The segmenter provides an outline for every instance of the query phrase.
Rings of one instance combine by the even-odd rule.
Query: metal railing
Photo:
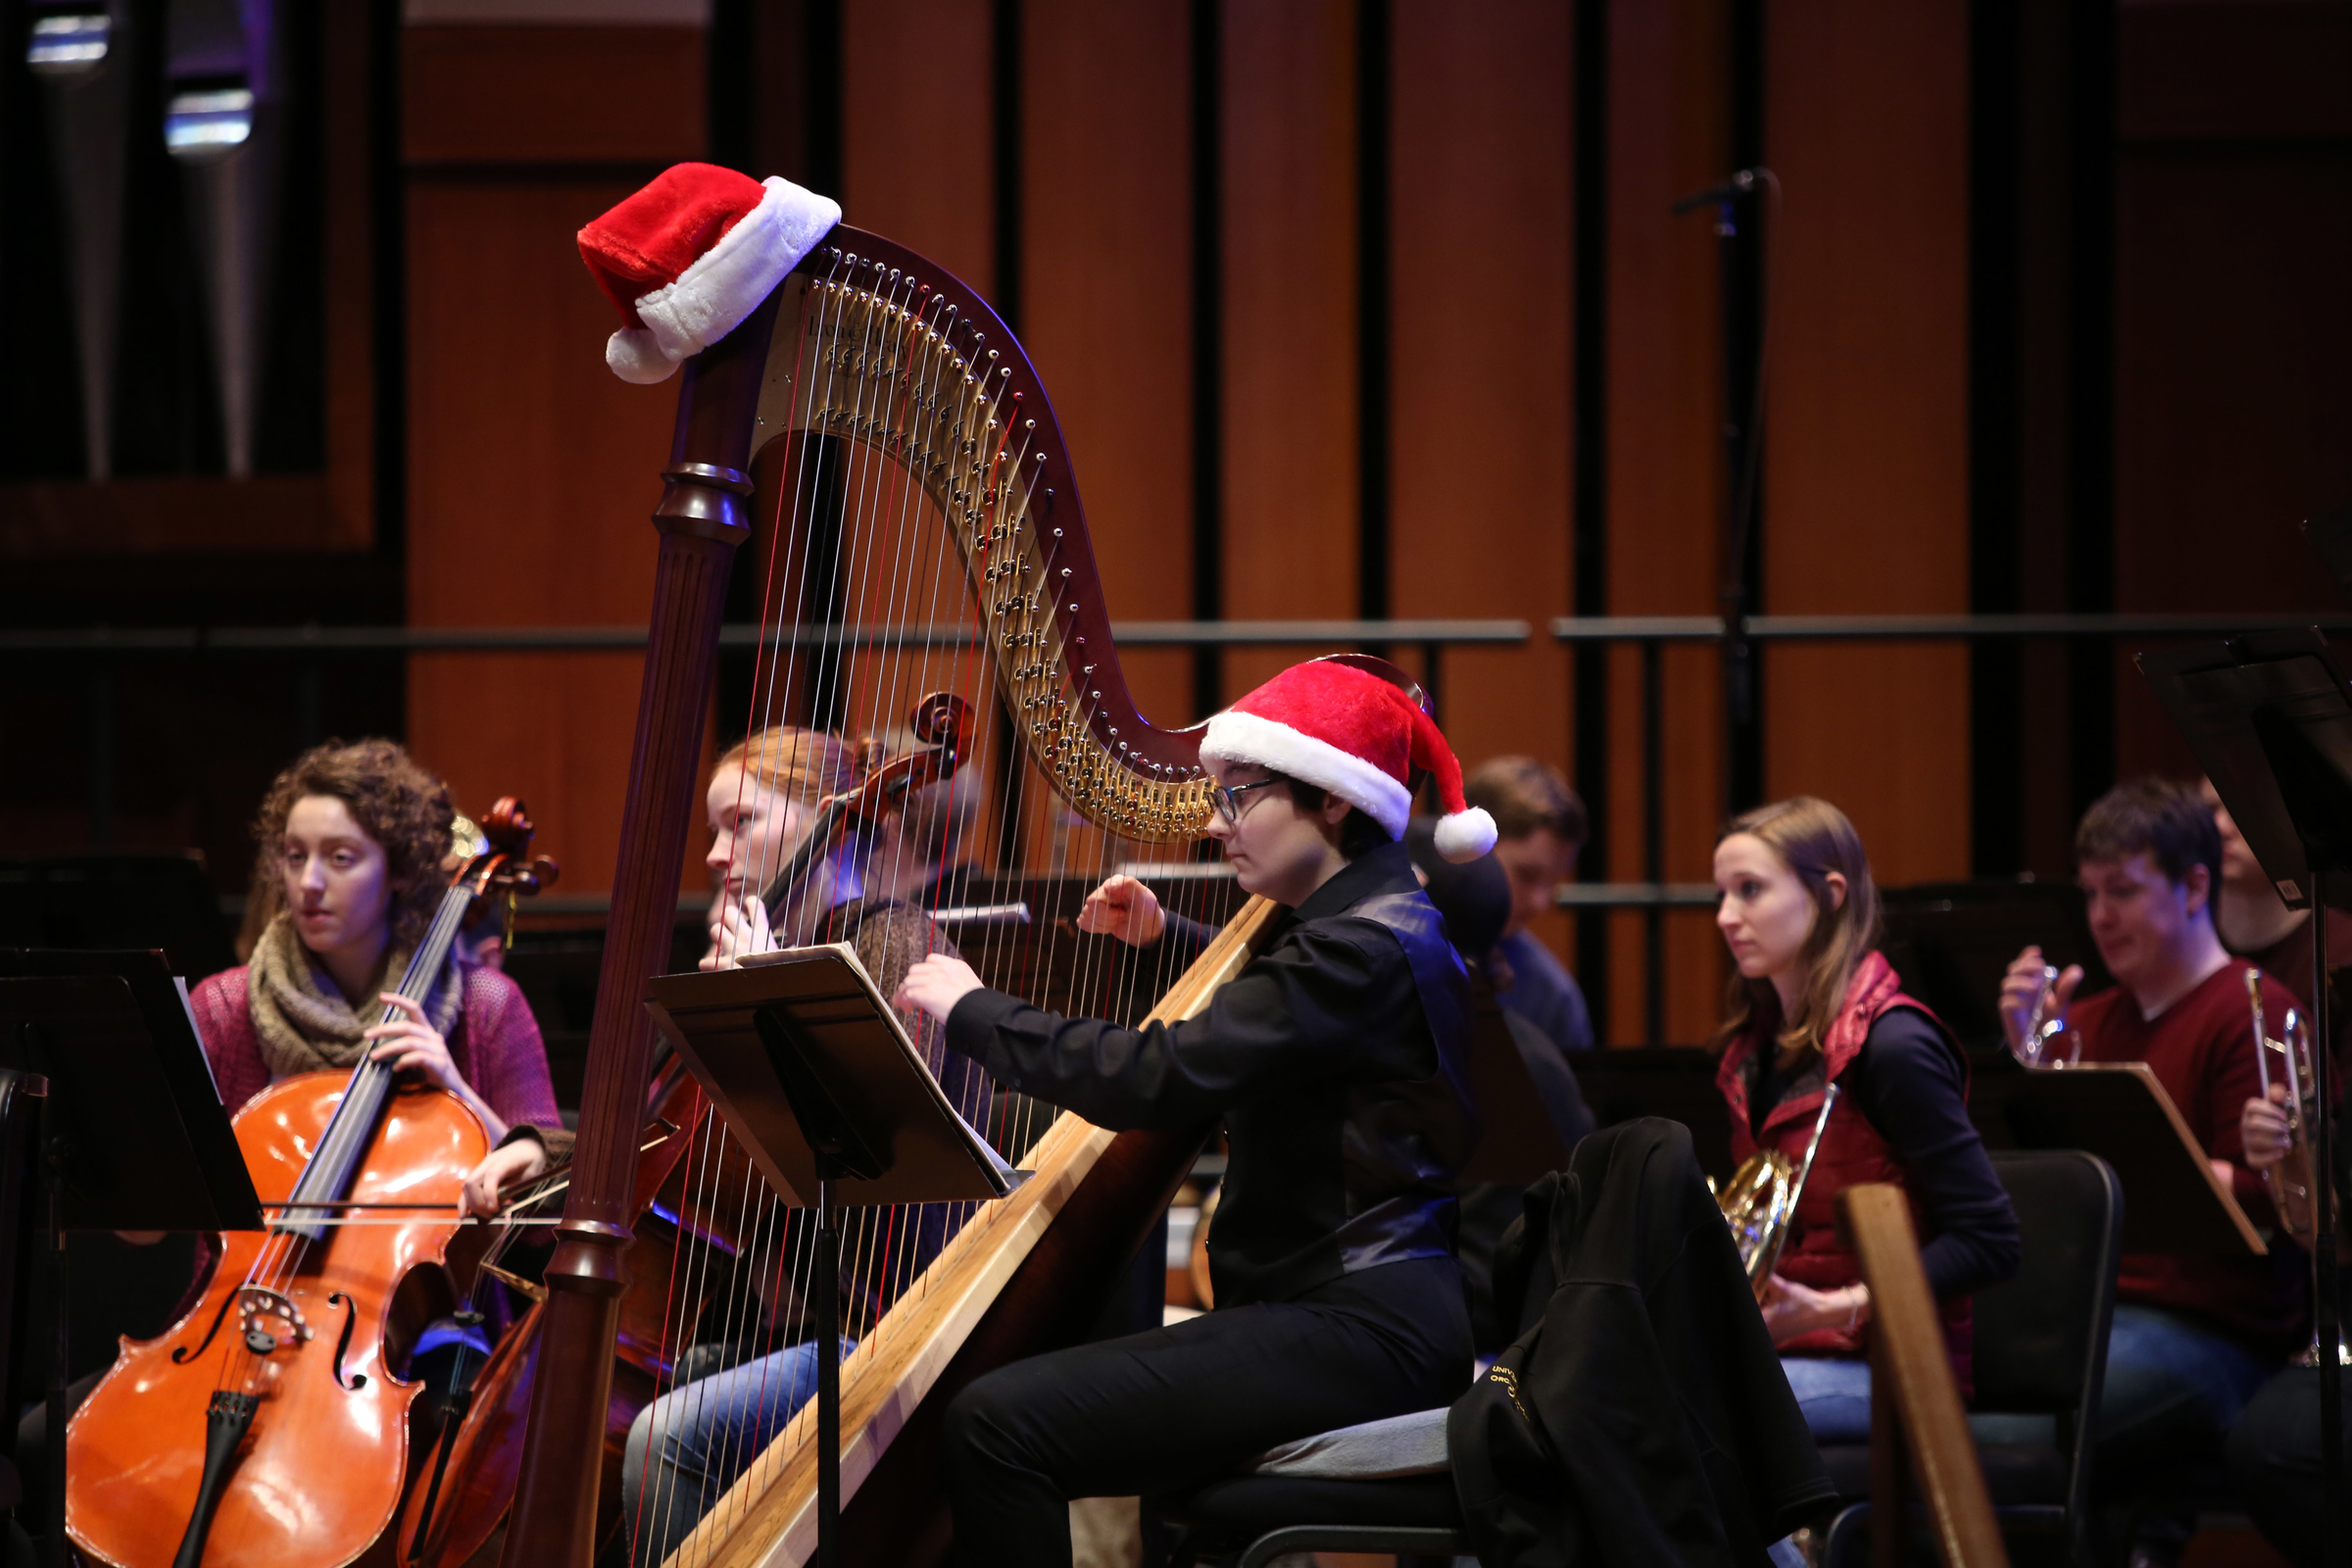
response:
[[[2352,632],[2352,614],[2220,613],[2097,613],[1752,615],[1733,626],[1719,616],[1565,616],[1548,621],[1552,639],[1567,646],[1636,644],[1641,654],[1642,813],[1642,881],[1569,885],[1558,890],[1557,905],[1567,910],[1636,908],[1644,912],[1644,1043],[1659,1045],[1664,1041],[1663,926],[1669,909],[1710,907],[1718,896],[1710,884],[1671,884],[1664,881],[1663,778],[1663,649],[1670,644],[1712,644],[1724,648],[1772,643],[2109,641],[2131,638],[2173,639],[2316,628],[2330,633]]]
[[[1575,913],[1632,909],[1644,914],[1644,1038],[1663,1040],[1663,922],[1668,911],[1712,906],[1713,887],[1665,881],[1662,787],[1664,773],[1663,651],[1667,645],[1876,642],[2115,641],[2128,638],[2172,639],[2312,627],[2333,633],[2352,632],[2352,616],[2263,613],[1754,615],[1733,628],[1716,615],[1555,617],[1544,628],[1557,645],[1637,645],[1641,656],[1641,880],[1568,884],[1557,892],[1558,906]],[[94,825],[112,822],[112,668],[119,661],[154,658],[267,657],[304,661],[436,654],[626,653],[644,648],[646,632],[637,626],[359,627],[311,625],[276,628],[221,626],[0,629],[0,660],[62,658],[88,661],[91,671],[91,811]],[[1441,694],[1446,653],[1455,647],[1523,647],[1538,635],[1530,621],[1503,618],[1124,621],[1113,628],[1119,644],[1129,649],[1345,646],[1420,649],[1425,685]],[[887,623],[795,628],[794,637],[850,649],[905,645],[970,646],[975,634],[968,624]],[[729,624],[720,633],[720,651],[741,658],[776,635],[752,624]],[[315,679],[301,701],[316,705]]]

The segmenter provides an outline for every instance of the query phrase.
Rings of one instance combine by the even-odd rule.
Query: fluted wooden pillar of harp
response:
[[[736,549],[749,532],[747,467],[755,403],[775,303],[771,297],[727,338],[687,365],[664,494],[653,517],[660,536],[654,603],[610,918],[602,959],[571,1189],[545,1282],[549,1293],[540,1365],[563,1373],[535,1380],[524,1459],[504,1559],[511,1563],[587,1563],[593,1543],[599,1464],[622,1275],[617,1254],[631,1240],[630,1200],[654,1032],[642,1006],[645,980],[665,965],[681,873],[728,574]]]
[[[633,1139],[643,1120],[648,1043],[641,997],[666,942],[694,788],[724,567],[738,538],[756,537],[763,621],[750,712],[719,715],[727,734],[788,721],[816,665],[839,696],[838,725],[858,750],[877,753],[929,692],[1002,704],[1011,757],[983,751],[962,771],[988,793],[965,848],[1009,874],[1098,877],[1148,860],[1173,912],[1207,908],[1208,867],[1187,864],[1210,817],[1198,730],[1156,727],[1136,707],[1118,661],[1070,457],[1037,372],[988,304],[939,268],[890,242],[843,225],[785,278],[757,315],[687,367],[663,510],[662,565],[581,1115],[578,1165],[550,1285],[549,1327],[530,1420],[504,1562],[587,1568],[598,1522],[597,1483]],[[845,1562],[902,1564],[935,1557],[948,1530],[931,1456],[944,1401],[994,1365],[1079,1340],[1187,1170],[1205,1131],[1117,1134],[990,1099],[984,1088],[958,1110],[1038,1174],[1007,1200],[875,1212],[844,1250],[856,1348],[842,1367]],[[716,1564],[805,1560],[814,1547],[814,1411],[805,1409],[740,1470],[673,1560]],[[1041,920],[1023,973],[1060,975],[1061,995],[1157,997],[1156,1017],[1188,1016],[1250,957],[1274,911],[1252,899],[1178,978],[1172,942],[1145,986],[1113,981],[1115,966],[1140,960],[1056,920]],[[697,1281],[679,1282],[668,1358],[722,1325],[773,1325],[781,1302],[807,1299],[807,1259],[780,1219],[746,1223],[733,1276],[772,1280],[759,1306],[691,1300]],[[838,899],[811,917],[775,911],[784,945],[847,939],[820,929]],[[868,861],[874,886],[905,884]]]

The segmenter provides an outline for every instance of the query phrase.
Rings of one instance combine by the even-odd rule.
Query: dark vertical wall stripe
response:
[[[1193,515],[1193,616],[1205,621],[1223,617],[1222,484],[1223,463],[1222,247],[1222,0],[1192,0],[1190,20],[1191,215]],[[1193,707],[1197,716],[1214,711],[1224,702],[1221,650],[1205,645],[1193,652]]]
[[[1582,0],[1575,18],[1571,67],[1572,202],[1572,606],[1578,616],[1608,613],[1607,317],[1608,293],[1608,110],[1609,0]],[[1572,765],[1588,808],[1591,833],[1578,866],[1584,881],[1608,880],[1608,650],[1580,642],[1573,651]],[[1594,1019],[1608,1019],[1608,918],[1595,913],[1576,920],[1576,966]]]
[[[1390,159],[1393,21],[1390,0],[1364,0],[1358,11],[1357,136],[1359,368],[1359,614],[1365,618],[1387,618],[1392,603],[1390,572],[1391,498],[1389,454],[1391,419],[1390,310],[1392,287]]]
[[[2022,17],[2019,0],[1975,0],[1970,15],[1969,496],[1970,610],[1979,613],[2014,613],[2022,609],[2020,522],[2023,500],[2022,448]],[[1971,780],[1973,870],[1980,876],[2012,873],[2023,867],[2022,662],[2015,644],[1980,643],[1971,648]]]
[[[706,35],[709,161],[760,179],[770,172],[756,168],[756,78],[755,24],[752,0],[713,0]]]
[[[1740,221],[1739,237],[1723,249],[1726,348],[1727,483],[1736,510],[1737,536],[1727,527],[1725,572],[1727,615],[1763,612],[1761,561],[1767,508],[1760,465],[1750,461],[1762,436],[1756,421],[1757,368],[1763,334],[1766,202],[1761,188],[1732,206]],[[1761,650],[1740,639],[1726,642],[1726,785],[1728,809],[1734,813],[1761,802],[1764,787]],[[1765,77],[1763,0],[1734,0],[1731,22],[1731,162],[1734,170],[1754,167],[1766,159],[1763,137]]]
[[[841,0],[808,0],[808,69],[804,78],[807,95],[806,152],[808,178],[801,182],[819,192],[839,193],[844,183],[845,110],[842,85],[845,73],[845,42]]]
[[[2114,609],[2113,204],[2114,198],[2115,18],[2112,0],[2071,0],[2068,7],[2067,245],[2067,609],[2081,613]],[[2105,643],[2083,639],[2068,651],[2072,811],[2079,813],[2113,782],[2115,762],[2113,652]]]
[[[1021,330],[1023,171],[1023,28],[1021,0],[993,0],[991,12],[992,33],[994,228],[994,285],[990,302],[1016,334]]]
[[[374,0],[369,15],[369,207],[373,294],[371,318],[373,388],[373,490],[375,549],[380,559],[397,564],[405,557],[407,478],[405,189],[400,153],[400,6],[397,0]],[[405,573],[387,572],[386,582],[403,603],[398,607],[405,619]]]
[[[1024,243],[1023,222],[1024,26],[1021,0],[991,0],[993,241],[993,284],[989,301],[1014,334],[1020,333]],[[1026,864],[1024,814],[1021,809],[1020,755],[1009,712],[998,704],[996,719],[999,799],[1004,803],[999,837],[999,867],[1008,872]]]

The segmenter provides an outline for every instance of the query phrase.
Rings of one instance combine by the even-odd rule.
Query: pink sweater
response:
[[[466,968],[461,1017],[447,1038],[453,1061],[466,1082],[510,1125],[528,1123],[548,1128],[562,1125],[539,1029],[517,985],[495,968]],[[207,978],[191,992],[192,1010],[223,1102],[232,1116],[270,1083],[270,1072],[249,1014],[247,969],[239,967]]]

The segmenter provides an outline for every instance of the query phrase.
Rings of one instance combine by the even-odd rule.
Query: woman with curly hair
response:
[[[446,889],[453,809],[448,790],[390,740],[325,743],[300,756],[272,784],[254,826],[261,864],[273,872],[280,907],[260,931],[247,964],[207,978],[190,993],[191,1007],[223,1102],[233,1111],[277,1079],[309,1071],[347,1070],[368,1055],[450,1092],[479,1117],[497,1151],[467,1179],[464,1202],[469,1211],[496,1212],[500,1187],[542,1166],[541,1130],[561,1127],[539,1027],[514,981],[454,952],[421,1003],[393,994]],[[385,1004],[399,1010],[390,1022],[374,1022]]]

